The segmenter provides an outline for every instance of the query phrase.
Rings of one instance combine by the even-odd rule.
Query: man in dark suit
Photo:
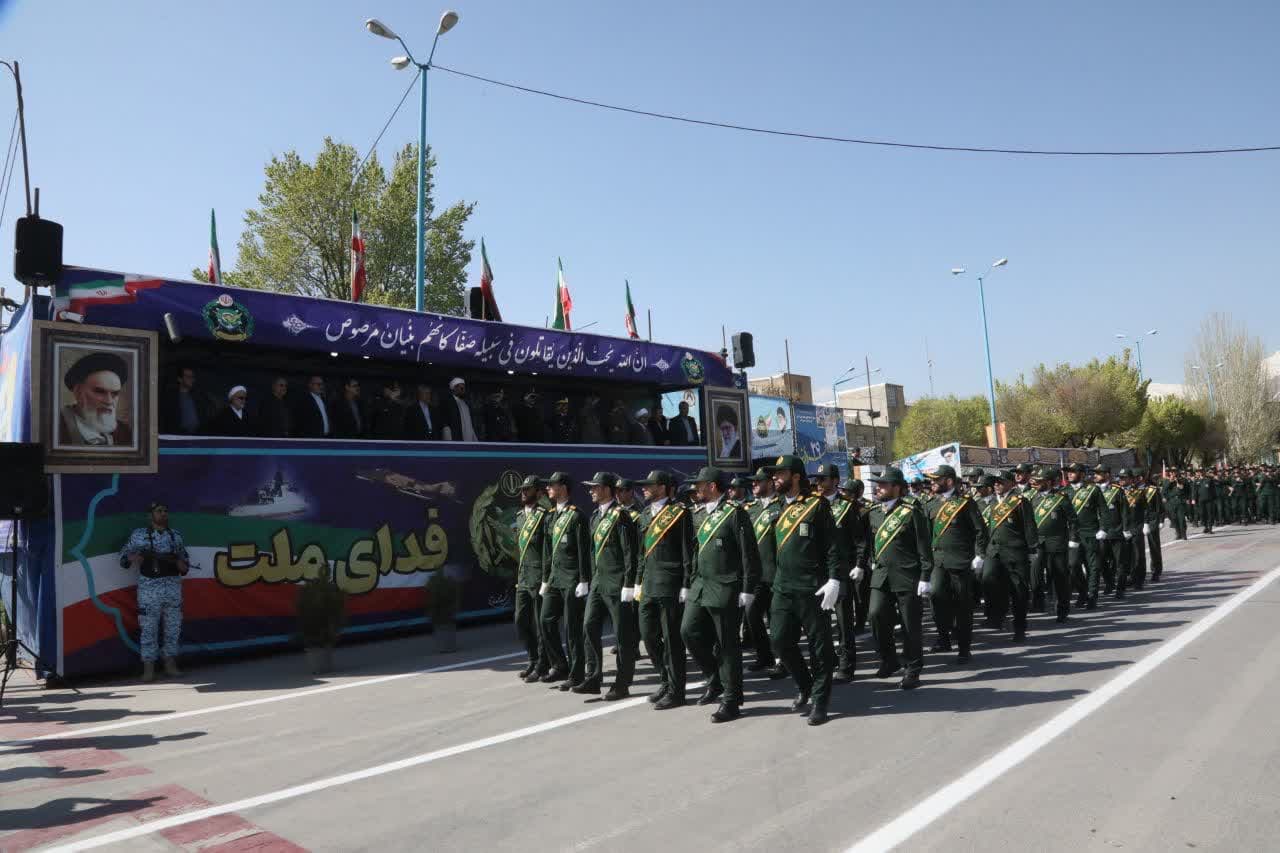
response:
[[[289,437],[292,433],[292,413],[286,402],[288,383],[284,377],[276,377],[272,382],[271,396],[264,401],[259,409],[257,422],[258,434],[263,437]]]
[[[243,437],[257,435],[256,427],[249,419],[246,407],[247,397],[247,389],[242,385],[236,385],[228,391],[228,405],[212,419],[205,430],[210,436]]]
[[[344,382],[342,396],[330,406],[329,416],[333,429],[333,436],[340,438],[361,438],[365,433],[367,417],[360,404],[360,383],[355,378],[349,377]]]
[[[333,436],[333,427],[328,411],[324,379],[316,374],[308,378],[307,391],[297,403],[293,415],[294,435],[298,437],[311,438],[323,438]]]
[[[700,444],[697,422],[689,414],[689,404],[681,401],[678,408],[679,414],[669,422],[667,430],[671,446],[696,446]]]
[[[199,390],[195,387],[196,379],[194,368],[183,364],[178,368],[175,384],[165,391],[161,399],[160,420],[160,431],[165,434],[175,434],[196,435],[200,434],[213,415],[214,404]]]
[[[398,440],[404,431],[405,407],[401,402],[401,390],[399,382],[393,379],[383,380],[380,396],[373,401],[368,412],[368,437],[383,440]]]
[[[404,432],[403,437],[407,440],[429,441],[438,439],[436,422],[438,417],[432,399],[432,389],[428,384],[419,383],[416,390],[416,401],[409,406],[406,412],[404,420]]]

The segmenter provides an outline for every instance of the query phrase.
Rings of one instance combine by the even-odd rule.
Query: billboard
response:
[[[757,459],[772,459],[795,452],[795,437],[791,415],[791,407],[789,401],[783,398],[758,395],[750,395],[749,400],[749,417],[752,433],[752,456]]]
[[[843,474],[847,475],[848,463],[846,430],[842,409],[796,403],[792,408],[795,434],[796,452],[805,462],[806,470],[811,474],[815,472],[820,464],[838,464]]]
[[[923,478],[942,464],[950,465],[958,471],[961,465],[960,447],[959,443],[951,443],[916,454],[894,462],[894,466],[900,468],[908,481]]]

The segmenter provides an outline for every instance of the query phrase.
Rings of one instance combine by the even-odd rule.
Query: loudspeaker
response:
[[[63,265],[63,226],[57,222],[32,216],[25,216],[17,220],[15,234],[14,277],[19,281],[30,286],[49,286],[61,276]]]
[[[756,366],[753,347],[753,336],[746,331],[732,335],[733,364],[736,369],[743,369]]]
[[[38,443],[0,443],[0,470],[5,473],[0,479],[0,519],[13,520],[23,520],[44,517],[48,513],[50,497],[47,476],[44,472],[45,457],[43,445]]]
[[[468,291],[468,312],[471,319],[484,319],[484,300],[482,291],[480,287],[470,287]]]

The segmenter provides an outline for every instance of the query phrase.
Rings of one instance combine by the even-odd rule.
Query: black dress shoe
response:
[[[723,693],[723,688],[712,688],[708,687],[697,701],[697,705],[702,706],[708,705],[717,702]]]
[[[810,726],[818,726],[824,724],[828,721],[828,713],[827,708],[823,705],[815,704],[808,716],[807,723]]]
[[[909,671],[904,676],[899,686],[903,690],[909,690],[917,688],[920,684],[920,674],[915,671]]]
[[[741,712],[738,705],[734,704],[722,703],[718,708],[711,716],[712,723],[722,723],[734,720],[741,716]]]
[[[658,702],[654,706],[654,710],[665,710],[678,707],[682,707],[686,704],[686,700],[682,697],[677,697],[668,693]]]
[[[1116,590],[1113,597],[1117,600],[1123,600],[1127,597],[1126,595],[1126,591],[1122,590]]]
[[[604,694],[604,700],[608,702],[617,701],[630,697],[629,689],[618,685],[614,685]]]
[[[963,664],[969,662],[971,659],[971,653],[967,650],[959,652],[955,661],[958,664]]]
[[[810,693],[807,691],[800,691],[791,705],[791,710],[794,712],[803,712],[804,708],[810,703]]]
[[[647,697],[649,704],[657,704],[663,700],[669,693],[668,687],[664,685],[656,692]]]
[[[523,669],[519,671],[518,676],[522,680],[527,678],[530,674],[534,672],[536,664],[531,663]]]
[[[527,683],[538,683],[544,680],[547,674],[547,673],[539,671],[535,669],[525,676],[523,680]]]
[[[939,640],[931,647],[930,651],[936,653],[950,652],[953,649],[949,640]]]
[[[567,674],[564,670],[556,669],[552,669],[541,677],[540,681],[544,683],[553,683],[563,681],[567,678]]]
[[[1012,637],[1012,642],[1016,643],[1020,643],[1026,641],[1026,634],[1025,630],[1015,630]]]
[[[601,687],[598,682],[590,681],[585,681],[571,687],[571,692],[582,695],[599,695],[601,692]]]
[[[1088,599],[1086,606],[1086,610],[1092,611],[1096,610],[1098,605],[1098,599],[1096,595],[1091,595]]]
[[[1077,599],[1076,606],[1079,608],[1083,608],[1087,606],[1089,599],[1088,594],[1081,594]]]
[[[783,679],[788,677],[788,673],[785,667],[780,664],[775,664],[768,669],[766,674],[767,674],[768,679],[773,680]]]
[[[877,670],[875,674],[875,678],[887,678],[901,671],[902,667],[899,665],[881,665]]]
[[[1056,618],[1056,622],[1060,624],[1066,624],[1069,620],[1067,613],[1059,613]]]
[[[841,683],[851,683],[854,679],[854,672],[849,669],[837,669],[832,675],[832,680]]]
[[[581,686],[584,682],[580,681],[576,682],[569,680],[565,680],[560,684],[558,685],[558,689],[563,692],[567,692]]]
[[[757,659],[746,667],[747,671],[752,672],[760,672],[771,668],[775,665],[771,662],[766,661],[759,659]]]

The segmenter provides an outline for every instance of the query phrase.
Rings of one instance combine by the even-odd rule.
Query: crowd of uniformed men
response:
[[[1102,595],[1124,598],[1127,590],[1160,580],[1163,567],[1159,530],[1165,522],[1184,540],[1189,521],[1211,533],[1214,524],[1280,521],[1280,472],[1270,467],[1154,472],[1073,464],[1064,470],[1026,465],[994,475],[976,472],[963,479],[947,464],[910,485],[896,467],[872,477],[874,500],[864,499],[862,480],[841,480],[837,466],[823,466],[810,478],[798,456],[784,456],[750,476],[731,480],[712,467],[681,483],[672,472],[658,470],[636,483],[602,471],[585,483],[594,507],[588,515],[571,501],[575,484],[566,472],[524,479],[521,489],[515,622],[529,659],[519,677],[580,695],[604,692],[605,660],[602,640],[606,619],[616,630],[614,677],[603,698],[610,702],[628,697],[642,643],[661,685],[648,699],[658,711],[686,705],[687,659],[691,657],[706,681],[697,705],[718,705],[710,719],[719,724],[741,716],[744,652],[752,657],[745,669],[793,679],[799,691],[791,707],[815,726],[827,721],[832,682],[854,679],[856,637],[869,623],[879,664],[875,678],[902,674],[901,689],[917,688],[924,664],[923,600],[930,599],[937,636],[932,652],[956,652],[955,665],[969,662],[974,614],[980,605],[987,626],[1003,631],[1010,612],[1013,642],[1026,639],[1028,611],[1045,612],[1052,601],[1059,622],[1067,621],[1071,605],[1093,611]]]

